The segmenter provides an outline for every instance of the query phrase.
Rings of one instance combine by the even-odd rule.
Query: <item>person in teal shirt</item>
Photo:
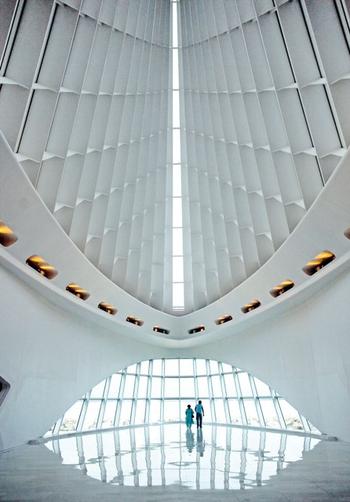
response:
[[[202,405],[202,401],[200,399],[195,407],[196,416],[197,428],[202,428],[202,419],[204,416],[204,409]]]
[[[187,428],[191,428],[192,424],[194,423],[193,418],[194,418],[194,414],[190,404],[189,404],[185,412],[186,418],[186,424]]]

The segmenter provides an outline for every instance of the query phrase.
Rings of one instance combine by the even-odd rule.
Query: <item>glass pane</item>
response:
[[[137,372],[137,366],[138,365],[134,364],[132,365],[127,368],[127,372],[131,374],[136,374]]]
[[[161,401],[159,400],[151,400],[150,402],[150,406],[149,417],[150,423],[156,423],[160,422],[160,407]]]
[[[180,376],[191,376],[194,374],[193,371],[193,360],[191,359],[180,359]]]
[[[135,376],[133,375],[128,375],[127,373],[125,380],[125,384],[123,396],[125,398],[130,398],[134,397],[134,390]]]
[[[179,91],[175,90],[173,92],[173,128],[179,128],[180,126],[180,102]]]
[[[143,361],[142,363],[141,361],[141,366],[140,373],[144,375],[148,375],[149,373],[149,361]]]
[[[272,400],[273,399],[260,399],[260,403],[265,421],[267,427],[269,427],[280,428],[280,424],[276,412],[274,404]]]
[[[224,373],[225,373],[229,372],[228,373],[232,372],[232,366],[228,364],[224,363],[222,363],[222,369]]]
[[[279,398],[279,402],[281,409],[287,428],[292,429],[298,430],[302,430],[303,428],[300,418],[299,414],[295,408],[291,406],[288,402],[283,399]]]
[[[213,392],[213,397],[222,397],[222,391],[220,381],[220,377],[217,375],[211,377],[212,386]]]
[[[210,361],[210,370],[211,374],[218,374],[219,372],[218,362],[216,361]]]
[[[154,398],[160,398],[161,396],[161,378],[159,377],[153,377],[151,381],[151,397]]]
[[[208,386],[208,381],[207,377],[198,377],[198,394],[199,398],[208,397],[209,397]]]
[[[162,360],[158,359],[157,360],[153,360],[153,375],[156,375],[161,376],[162,374]]]
[[[114,425],[114,421],[116,408],[117,401],[107,401],[106,405],[103,419],[102,424],[102,428],[106,428],[115,426]]]
[[[88,404],[87,410],[83,426],[83,430],[93,429],[96,428],[99,410],[100,409],[101,401],[90,401]]]
[[[102,398],[103,396],[104,389],[106,380],[103,380],[92,389],[90,398],[91,397],[94,398]]]
[[[145,416],[146,400],[142,399],[138,399],[136,403],[136,407],[135,422],[136,423],[138,424],[145,423]]]
[[[234,399],[230,399],[228,400],[231,419],[231,423],[242,424],[242,420],[241,413],[239,405],[238,400]]]
[[[165,378],[164,385],[164,396],[165,398],[170,397],[179,397],[179,379],[177,378]]]
[[[177,198],[173,198],[173,216],[172,214],[173,222],[173,227],[182,227],[182,198],[178,197]]]
[[[179,407],[179,401],[177,400],[171,401],[166,401],[168,400],[164,401],[164,421],[167,422],[172,421],[176,421],[180,420]]]
[[[271,394],[270,390],[268,385],[267,385],[263,382],[257,378],[254,378],[255,383],[258,395],[261,396],[270,396]]]
[[[165,361],[165,376],[178,376],[179,374],[179,366],[178,359],[169,359]]]
[[[196,361],[197,375],[205,375],[207,374],[206,367],[206,361],[203,359],[197,359]]]
[[[259,418],[258,417],[256,408],[255,403],[253,399],[244,399],[244,404],[246,415],[248,425],[256,426],[260,426]]]
[[[214,401],[216,416],[216,421],[219,423],[226,423],[226,416],[225,412],[224,403],[222,399],[215,399]]]
[[[108,396],[110,398],[117,398],[118,396],[121,377],[121,376],[118,372],[118,374],[113,374],[111,380]]]
[[[173,129],[173,164],[176,164],[181,163],[181,154],[180,135],[180,129]],[[176,226],[178,225],[173,225]]]
[[[178,19],[177,2],[172,3],[172,16],[173,14],[172,23],[172,46],[177,48],[178,44]]]
[[[173,249],[173,255],[183,255],[183,229],[181,228],[174,228],[173,231],[173,237],[172,241]]]
[[[80,415],[83,402],[83,401],[79,400],[79,401],[69,408],[67,412],[65,413],[62,424],[60,428],[60,431],[72,431],[76,430],[77,425]]]
[[[184,307],[184,284],[182,283],[174,283],[172,286],[173,296],[172,305],[173,303],[173,308],[183,309]]]
[[[250,397],[253,395],[252,392],[250,383],[249,378],[247,373],[238,373],[239,380],[242,396],[243,397]]]
[[[173,58],[173,89],[178,89],[179,87],[179,78],[178,55],[178,49],[174,49],[172,50]]]
[[[181,180],[181,165],[179,164],[175,164],[177,165],[173,165],[173,191],[172,193],[173,197],[181,197],[182,193]]]
[[[173,282],[180,282],[180,283],[184,281],[184,268],[183,257],[181,256],[175,256],[177,257],[173,257],[172,262],[173,265],[172,270],[173,278],[172,276]]]
[[[123,400],[121,403],[121,409],[119,425],[122,426],[131,424],[130,423],[131,411],[132,401],[130,400]]]
[[[237,393],[233,375],[232,372],[230,373],[224,375],[224,376],[226,391],[227,396],[230,397],[236,397]]]
[[[185,378],[181,378],[180,381],[180,393],[181,397],[190,397],[195,398],[195,390],[194,379],[189,377]]]
[[[147,391],[148,377],[144,376],[142,376],[139,378],[138,397],[141,398],[146,398],[147,394]]]

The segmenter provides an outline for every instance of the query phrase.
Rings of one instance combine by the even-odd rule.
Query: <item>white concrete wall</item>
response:
[[[1,341],[0,362],[1,374],[12,386],[0,409],[1,450],[42,435],[58,417],[77,399],[106,376],[132,363],[150,358],[167,357],[202,357],[216,359],[243,368],[271,385],[316,426],[322,431],[350,441],[350,363],[349,359],[350,341],[349,335],[350,313],[347,307],[349,292],[349,260],[341,272],[310,298],[285,312],[244,329],[239,333],[232,334],[229,330],[214,343],[200,343],[184,348],[180,342],[177,348],[157,347],[100,326],[94,321],[56,305],[4,268],[0,268],[1,300]]]
[[[0,375],[12,385],[0,409],[1,448],[8,448],[44,433],[57,418],[77,399],[101,379],[131,363],[153,357],[203,357],[216,358],[247,370],[272,386],[322,431],[350,440],[349,353],[350,312],[347,306],[349,291],[350,242],[341,234],[350,223],[349,189],[350,185],[349,153],[344,159],[308,214],[284,245],[265,266],[235,291],[203,310],[182,318],[174,318],[149,307],[136,300],[112,283],[90,264],[59,227],[28,181],[5,142],[0,141],[0,218],[15,228],[19,241],[8,249],[0,248],[0,286],[1,314],[0,337]],[[300,267],[318,252],[329,247],[338,258],[315,276],[301,280]],[[55,281],[48,281],[25,265],[25,258],[34,253],[40,253],[57,267],[60,273]],[[300,280],[292,291],[267,303],[267,290],[277,282],[289,276],[294,280],[298,272]],[[240,305],[266,290],[266,305],[247,315],[235,316]],[[74,279],[91,291],[91,297],[86,303],[65,292],[65,285]],[[178,334],[178,339],[157,336],[151,332],[152,325],[164,323]],[[110,301],[120,308],[116,319],[96,309],[98,300]],[[214,318],[232,307],[235,315],[233,323],[215,327]],[[186,329],[204,320],[209,328],[204,334],[190,338]],[[125,323],[125,314],[141,314],[146,323],[141,329]]]
[[[289,309],[277,317],[266,320],[225,339],[191,349],[191,354],[200,357],[215,359],[232,364],[246,370],[256,376],[276,390],[314,425],[322,432],[350,441],[350,360],[349,356],[350,346],[350,318],[349,305],[350,283],[350,270],[348,264],[346,269],[332,281],[297,306]],[[187,355],[188,351],[183,351],[181,355]]]
[[[137,360],[154,357],[172,356],[169,350],[140,342],[133,338],[129,339],[115,332],[106,330],[53,304],[6,270],[0,267],[1,300],[0,355],[0,375],[10,383],[11,387],[0,409],[0,450],[14,446],[45,433],[58,417],[72,404],[96,383],[112,373]]]

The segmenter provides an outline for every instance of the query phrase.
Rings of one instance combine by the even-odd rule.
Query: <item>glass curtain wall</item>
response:
[[[319,432],[290,405],[290,404],[267,385],[257,378],[240,369],[221,362],[201,359],[158,359],[141,362],[128,367],[114,374],[102,381],[73,405],[51,429],[54,434],[142,424],[151,424],[184,421],[185,411],[188,404],[195,406],[197,400],[201,398],[205,411],[204,423],[217,423],[280,429],[289,429],[307,432]]]

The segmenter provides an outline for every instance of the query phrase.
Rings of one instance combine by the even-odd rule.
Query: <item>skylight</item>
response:
[[[172,100],[173,104],[172,115],[172,215],[172,239],[173,243],[172,250],[172,306],[173,310],[180,311],[184,310],[184,268],[183,245],[183,229],[182,206],[182,189],[181,166],[180,114],[179,85],[179,65],[178,32],[178,5],[176,1],[172,1]]]

